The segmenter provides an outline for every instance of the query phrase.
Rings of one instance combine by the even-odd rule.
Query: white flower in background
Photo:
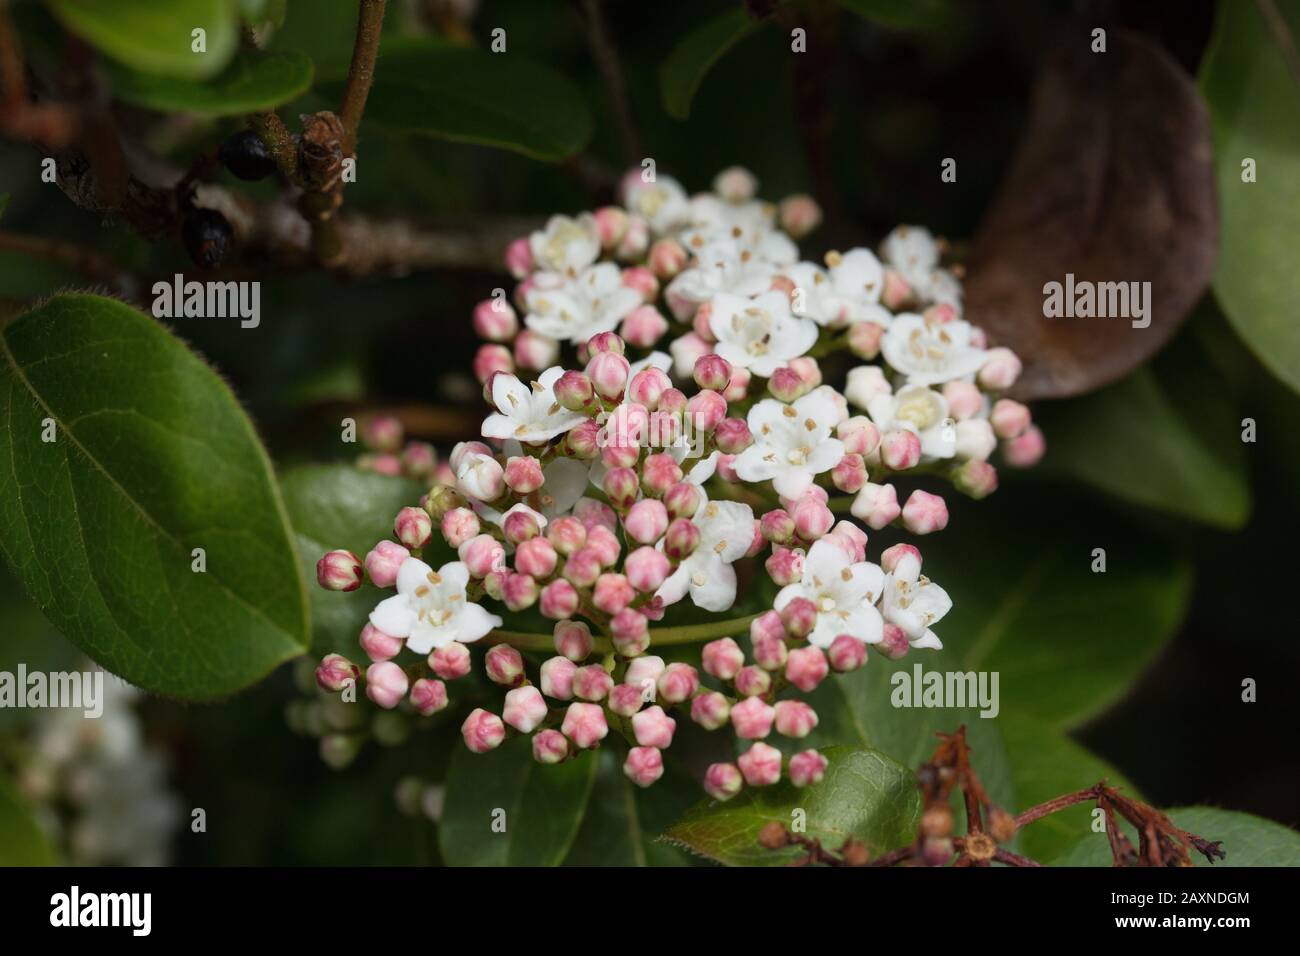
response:
[[[561,215],[552,216],[548,221],[545,229],[533,232],[529,238],[529,245],[535,265],[540,271],[560,273],[571,277],[596,261],[600,252],[600,242],[595,218],[590,214],[584,214],[575,219]]]
[[[940,268],[940,247],[928,229],[918,226],[900,225],[882,242],[881,251],[885,261],[903,277],[923,300],[946,303],[960,309],[961,299],[961,284],[950,271]]]
[[[668,303],[688,303],[697,307],[720,293],[730,293],[744,297],[757,296],[771,289],[774,278],[797,258],[797,251],[786,237],[774,234],[753,244],[743,243],[730,235],[716,237],[706,233],[691,233],[683,243],[692,257],[689,267],[670,282],[665,292]]]
[[[778,612],[796,598],[807,598],[817,607],[818,615],[814,630],[807,636],[813,645],[826,649],[838,636],[846,634],[867,644],[879,644],[883,635],[883,623],[881,615],[874,605],[878,601],[885,586],[885,577],[879,565],[868,562],[854,562],[845,549],[827,538],[822,538],[814,543],[805,556],[802,579],[781,589],[773,605]]]
[[[782,292],[769,292],[749,300],[726,293],[714,296],[709,322],[710,330],[717,340],[714,351],[733,365],[747,369],[754,374],[767,377],[794,358],[801,356],[816,342],[818,334],[816,323],[808,319],[796,318],[790,313],[790,299]]]
[[[690,217],[690,203],[686,193],[678,181],[669,176],[657,175],[655,182],[644,182],[638,173],[625,179],[623,198],[625,207],[631,212],[642,217],[656,235],[665,235],[688,224]]]
[[[731,202],[713,193],[700,193],[690,199],[689,227],[682,232],[681,240],[689,246],[689,239],[696,235],[713,238],[726,236],[741,237],[748,243],[761,242],[767,235],[775,233],[782,235],[775,227],[776,208],[773,204],[759,200]]]
[[[905,429],[919,435],[922,456],[930,460],[952,458],[957,450],[958,429],[949,412],[948,403],[940,392],[925,386],[908,385],[895,394],[879,393],[868,402],[867,412],[882,434],[890,430]]]
[[[588,468],[585,462],[570,458],[557,458],[543,468],[543,487],[529,497],[534,500],[544,519],[549,520],[568,514],[585,492],[588,478]]]
[[[702,503],[692,520],[701,533],[698,546],[661,585],[655,595],[665,605],[680,601],[688,592],[696,605],[705,610],[717,612],[726,610],[733,605],[736,597],[737,579],[732,564],[747,552],[754,539],[754,514],[748,505],[727,501],[713,501]]]
[[[406,639],[406,646],[415,653],[424,654],[453,642],[470,643],[478,640],[503,623],[502,619],[466,599],[469,570],[463,562],[455,561],[446,563],[436,572],[421,560],[411,557],[401,563],[396,580],[397,594],[380,602],[369,616],[370,623],[385,634]]]
[[[971,344],[973,327],[963,319],[931,324],[920,315],[905,313],[895,317],[882,338],[881,352],[886,362],[896,371],[905,376],[909,385],[934,385],[974,375],[987,359],[987,352]]]
[[[990,422],[984,418],[972,418],[956,422],[955,449],[955,456],[962,460],[987,460],[996,448],[998,441]]]
[[[784,498],[796,498],[812,484],[815,475],[831,470],[844,455],[843,443],[830,435],[843,410],[820,388],[789,404],[770,399],[759,401],[749,412],[747,422],[755,442],[735,459],[734,467],[739,478],[749,482],[771,480],[777,493]]]
[[[567,280],[557,272],[540,273],[535,277],[535,284],[526,295],[528,314],[524,322],[531,329],[554,340],[583,343],[598,333],[614,330],[619,322],[643,302],[640,293],[623,284],[619,267],[612,262],[602,262],[586,268],[575,277]]]
[[[901,628],[907,636],[912,647],[942,649],[942,643],[929,626],[942,618],[952,607],[952,602],[945,590],[920,574],[921,564],[917,556],[909,554],[899,559],[893,571],[885,578],[882,608],[885,620]]]
[[[554,385],[564,371],[560,366],[553,366],[542,373],[536,381],[527,386],[514,375],[499,373],[492,379],[492,396],[497,412],[486,417],[481,430],[484,437],[534,443],[544,442],[573,428],[586,418],[581,413],[569,411],[558,404],[554,394]]]

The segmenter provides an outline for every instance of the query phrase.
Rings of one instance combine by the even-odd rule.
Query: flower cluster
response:
[[[817,713],[800,698],[832,672],[863,667],[869,646],[893,660],[916,648],[942,647],[933,628],[952,606],[946,591],[922,574],[922,556],[914,544],[896,544],[870,563],[867,531],[896,525],[917,536],[939,531],[949,523],[945,498],[917,487],[900,502],[899,481],[934,475],[977,499],[996,489],[995,451],[1009,467],[1032,465],[1045,444],[1026,407],[1000,395],[1016,381],[1021,362],[962,317],[960,270],[942,264],[943,244],[919,227],[898,227],[875,252],[865,248],[828,253],[822,265],[801,259],[797,244],[821,219],[812,199],[796,196],[774,205],[757,200],[753,176],[735,167],[718,175],[713,192],[689,197],[676,181],[633,172],[621,183],[622,204],[573,217],[558,216],[505,252],[517,289],[478,304],[472,322],[483,340],[473,365],[490,407],[480,438],[457,445],[444,463],[427,463],[435,482],[425,499],[395,516],[394,533],[363,558],[338,550],[321,557],[317,578],[326,589],[353,590],[365,580],[396,592],[378,603],[359,639],[369,657],[365,692],[377,705],[431,715],[449,706],[448,684],[472,671],[471,643],[489,643],[482,663],[490,680],[507,688],[500,708],[470,711],[460,729],[471,751],[491,751],[511,733],[530,735],[535,759],[550,764],[601,744],[613,728],[626,743],[625,774],[643,787],[660,778],[679,718],[751,743],[738,760],[710,766],[703,785],[718,800],[786,777],[801,787],[821,779],[827,761],[814,749],[783,756],[769,736],[799,741],[817,726]],[[774,586],[770,606],[733,618],[741,574],[748,582],[759,563]],[[316,672],[321,687],[337,692],[362,677],[350,660],[331,654]],[[551,635],[519,634],[504,619],[530,610],[555,622]],[[699,668],[650,651],[689,641],[704,641]],[[675,604],[704,611],[705,625],[655,627]],[[844,370],[842,389],[823,380],[823,365]],[[408,668],[394,661],[405,649],[425,659]],[[425,561],[431,551],[448,548],[455,560]],[[733,637],[748,632],[749,658]]]

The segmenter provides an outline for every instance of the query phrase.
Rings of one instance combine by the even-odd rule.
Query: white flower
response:
[[[909,554],[900,559],[892,572],[885,579],[882,607],[885,620],[901,628],[907,636],[912,647],[942,649],[942,644],[929,626],[942,618],[952,608],[952,602],[945,590],[920,574],[921,564],[915,556]]]
[[[730,234],[714,237],[707,233],[688,233],[683,244],[693,256],[690,266],[675,278],[664,291],[670,303],[677,301],[687,302],[697,307],[720,293],[731,293],[744,297],[760,295],[771,288],[773,279],[783,267],[792,263],[797,256],[797,250],[787,249],[774,238],[761,239],[754,245],[745,244]]]
[[[815,628],[808,636],[813,645],[826,649],[838,636],[846,634],[867,644],[879,644],[883,635],[883,623],[880,612],[874,606],[885,586],[885,578],[880,566],[869,562],[854,562],[845,549],[828,538],[822,538],[814,543],[805,557],[802,580],[785,587],[778,593],[773,607],[779,612],[794,599],[802,597],[812,601],[818,612]]]
[[[369,616],[370,623],[385,634],[408,640],[406,647],[422,655],[453,642],[468,643],[476,641],[503,623],[501,618],[468,601],[466,595],[469,573],[465,564],[456,560],[445,564],[436,572],[421,560],[410,556],[399,567],[396,585],[398,593],[382,601]]]
[[[923,300],[949,304],[956,308],[961,306],[961,284],[951,272],[939,267],[940,249],[932,234],[923,227],[900,225],[882,242],[881,251],[887,263],[899,273]]]
[[[957,422],[956,429],[955,457],[964,460],[987,460],[997,446],[997,438],[989,421],[982,418],[972,418]]]
[[[600,252],[600,243],[595,218],[589,214],[584,214],[575,219],[560,215],[550,217],[544,230],[533,232],[529,238],[529,245],[535,264],[539,270],[573,276],[596,260]]]
[[[921,441],[921,450],[923,457],[930,460],[952,458],[955,454],[958,438],[958,429],[950,415],[947,402],[941,393],[925,386],[908,385],[895,394],[877,394],[868,402],[867,411],[882,433],[893,430],[904,429],[917,434]]]
[[[456,470],[456,486],[459,491],[473,500],[484,501],[495,500],[503,490],[503,469],[493,456],[477,452],[468,452],[462,456]]]
[[[614,330],[619,322],[642,303],[641,294],[623,284],[619,267],[614,263],[602,262],[586,268],[575,277],[567,280],[557,272],[537,273],[534,287],[527,292],[526,301],[529,312],[524,322],[531,329],[554,340],[583,343],[598,333]]]
[[[629,211],[644,218],[654,233],[664,235],[687,224],[690,218],[690,204],[685,191],[677,180],[669,176],[657,175],[655,182],[644,182],[638,175],[625,180],[623,203]]]
[[[654,596],[666,605],[680,601],[688,592],[697,606],[708,611],[724,611],[732,606],[736,597],[737,579],[732,564],[747,552],[754,539],[754,516],[750,506],[736,502],[714,501],[702,503],[692,520],[701,532],[698,546],[663,583]]]
[[[986,360],[987,352],[970,344],[974,328],[962,319],[941,323],[929,323],[920,315],[905,313],[895,317],[881,340],[881,352],[886,362],[896,371],[904,375],[908,384],[919,385],[940,384],[974,375]]]
[[[874,398],[882,394],[888,395],[892,389],[881,368],[874,365],[865,365],[852,368],[848,373],[844,393],[849,402],[865,410],[869,407]]]
[[[801,262],[784,270],[784,275],[795,284],[793,311],[797,314],[805,315],[823,326],[842,327],[850,323],[869,320],[888,327],[893,315],[880,304],[884,281],[883,267],[869,250],[857,248],[843,254],[832,252],[827,255],[828,271],[811,262]]]
[[[498,412],[487,416],[480,431],[484,437],[500,439],[514,439],[522,442],[541,443],[569,430],[584,420],[585,416],[568,410],[559,405],[554,394],[554,385],[564,371],[560,366],[553,366],[542,373],[537,380],[527,387],[515,376],[504,373],[497,374],[492,381],[492,398]]]
[[[734,460],[736,474],[745,482],[771,480],[778,495],[787,498],[798,498],[812,483],[815,475],[832,469],[844,455],[843,442],[830,436],[842,410],[823,390],[817,389],[788,405],[772,399],[763,399],[749,411],[747,422],[755,442]]]
[[[747,369],[754,374],[767,377],[794,358],[801,356],[817,341],[817,325],[809,319],[794,318],[790,313],[788,296],[780,292],[767,292],[751,300],[723,292],[713,298],[709,326],[717,341],[714,351],[733,365]]]

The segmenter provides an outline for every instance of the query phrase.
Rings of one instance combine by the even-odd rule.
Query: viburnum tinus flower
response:
[[[734,167],[718,175],[714,191],[690,196],[676,180],[635,169],[620,182],[621,205],[556,217],[506,250],[506,267],[520,282],[512,297],[523,318],[487,299],[474,309],[472,324],[484,341],[472,365],[494,409],[442,462],[429,446],[407,443],[395,418],[372,420],[364,467],[430,480],[427,495],[396,513],[392,534],[361,558],[340,547],[320,558],[317,579],[326,589],[397,588],[376,606],[358,640],[368,668],[333,653],[314,672],[322,693],[346,694],[359,682],[386,720],[374,734],[386,740],[393,724],[452,711],[468,749],[481,754],[526,734],[533,759],[549,766],[609,746],[632,784],[649,787],[666,774],[666,758],[685,721],[732,738],[736,760],[708,767],[701,784],[717,801],[781,781],[812,787],[826,776],[828,758],[809,748],[788,756],[770,741],[803,739],[818,726],[818,714],[802,696],[841,674],[942,645],[933,628],[953,606],[947,592],[921,573],[921,554],[908,537],[937,534],[951,521],[938,481],[976,499],[997,489],[997,464],[1025,468],[1042,456],[1045,441],[1026,406],[1003,395],[1020,373],[1020,360],[963,318],[959,273],[944,264],[945,245],[920,227],[898,227],[876,251],[858,246],[804,259],[798,244],[822,216],[806,195],[775,205],[758,199],[753,174]],[[906,539],[873,557],[871,534],[888,526]],[[324,753],[354,755],[358,739],[335,733]],[[477,668],[486,676],[470,699],[455,684]]]

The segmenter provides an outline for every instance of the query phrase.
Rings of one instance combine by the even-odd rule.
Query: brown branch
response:
[[[624,158],[629,166],[636,166],[644,155],[642,142],[632,109],[625,79],[616,49],[608,30],[601,0],[580,0],[587,28],[587,38],[593,59],[601,76],[623,147]]]
[[[122,287],[123,271],[112,260],[95,249],[70,242],[43,237],[24,235],[0,229],[0,250],[39,259],[70,268],[93,280],[109,283],[117,287]]]
[[[342,141],[344,156],[354,156],[357,134],[373,80],[375,63],[380,43],[386,0],[361,0],[356,36],[349,71],[344,90],[339,114],[344,130]]]

